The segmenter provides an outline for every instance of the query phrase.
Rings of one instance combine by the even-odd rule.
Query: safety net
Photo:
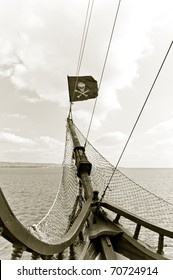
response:
[[[112,178],[106,191],[104,197],[105,200],[130,212],[133,214],[145,219],[154,224],[169,230],[173,231],[173,205],[161,198],[150,192],[129,178],[118,169],[115,171],[113,176],[114,167],[87,141],[85,149],[86,156],[92,165],[91,176],[90,174],[93,190],[99,191],[99,197],[102,196],[112,175]],[[41,239],[49,243],[56,243],[68,230],[80,211],[84,199],[79,180],[77,176],[75,162],[73,156],[73,143],[68,125],[67,125],[65,149],[62,176],[55,200],[51,208],[47,214],[34,228],[35,234]],[[158,245],[155,239],[158,239],[158,235],[146,229],[142,229],[140,236],[141,239],[153,247]],[[124,218],[120,218],[120,223],[126,227],[134,233],[135,223],[129,221]],[[85,138],[76,126],[75,130],[81,145],[83,146],[85,142]],[[165,246],[172,246],[172,240],[168,238],[165,238]]]

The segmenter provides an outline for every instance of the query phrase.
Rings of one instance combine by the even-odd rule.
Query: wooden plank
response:
[[[94,239],[100,236],[105,236],[103,235],[111,236],[115,236],[123,233],[123,231],[117,227],[114,223],[108,220],[105,221],[100,219],[96,219],[95,221],[96,222],[92,224],[91,229],[89,233],[89,237],[90,239]]]
[[[103,255],[105,260],[116,260],[117,258],[113,248],[109,237],[107,236],[102,236],[101,238],[100,236],[100,241],[102,252]]]

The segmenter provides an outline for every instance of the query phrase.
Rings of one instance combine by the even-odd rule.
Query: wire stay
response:
[[[116,171],[122,157],[130,140],[140,118],[143,111],[150,96],[156,82],[164,64],[169,53],[173,44],[173,41],[172,41],[168,49],[160,67],[154,80],[147,96],[142,107],[138,116],[130,133],[128,138],[122,151],[115,167],[112,174],[104,191],[100,200],[101,202],[104,197],[106,192],[109,187],[111,181]]]
[[[80,49],[79,53],[77,66],[76,73],[76,79],[75,86],[72,98],[72,101],[70,102],[69,115],[69,116],[71,115],[72,117],[72,107],[74,96],[75,90],[77,86],[78,80],[78,78],[82,62],[87,38],[90,24],[92,12],[93,10],[94,0],[92,0],[92,2],[91,4],[91,0],[89,0],[88,3],[85,19],[83,31],[81,42]]]
[[[118,7],[117,5],[116,13],[114,19],[113,26],[112,28],[110,37],[107,49],[105,58],[102,70],[100,79],[98,88],[98,92],[99,92],[103,78],[103,77],[105,70],[107,61],[110,48],[114,32],[116,23],[117,21],[119,11],[121,2],[121,0],[119,0]],[[93,108],[91,117],[89,125],[88,130],[85,141],[84,147],[86,146],[88,138],[92,123],[93,119],[96,106],[98,98],[98,96],[95,100]]]

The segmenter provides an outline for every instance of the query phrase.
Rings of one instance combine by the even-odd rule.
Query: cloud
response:
[[[42,99],[39,97],[40,98],[27,96],[26,95],[22,95],[21,98],[22,99],[29,103],[34,103],[32,104],[36,103],[41,102]]]
[[[161,124],[157,125],[149,130],[150,131],[147,131],[148,134],[153,135],[159,134],[163,135],[163,137],[167,136],[167,134],[172,134],[173,132],[173,118],[170,119],[160,123]]]
[[[129,143],[122,159],[122,165],[131,167],[135,166],[140,167],[173,167],[173,156],[172,158],[173,151],[173,119],[171,118],[153,127],[145,133],[137,132],[133,138]]]
[[[1,35],[0,44],[0,54],[1,74],[4,76],[9,77],[14,85],[19,89],[25,89],[34,90],[42,99],[63,103],[59,97],[62,93],[61,89],[65,86],[66,88],[66,77],[68,73],[72,69],[71,65],[73,65],[75,60],[75,55],[77,56],[75,40],[78,35],[77,31],[80,28],[78,20],[81,16],[79,12],[82,5],[79,1],[74,1],[71,3],[63,1],[63,3],[52,0],[51,2],[46,0],[42,1],[33,1],[25,2],[17,0],[15,1],[8,1],[8,0],[3,3],[0,13],[0,24],[2,20],[1,26],[5,26],[4,30],[0,28]],[[20,59],[20,64],[16,63],[15,53]],[[75,32],[71,32],[71,23],[73,23]],[[71,4],[75,6],[75,10],[70,8]],[[9,15],[10,21],[4,16]],[[75,42],[69,47],[69,42]],[[77,24],[77,29],[75,27]]]
[[[121,144],[125,142],[126,141],[128,136],[125,134],[119,131],[115,132],[104,133],[101,137],[100,137],[94,141],[97,144],[107,146],[116,146],[117,144]]]
[[[61,102],[59,96],[61,89],[65,88],[66,79],[66,75],[72,71],[74,75],[81,38],[82,30],[84,22],[84,14],[86,7],[79,1],[63,1],[63,4],[59,2],[55,1],[37,1],[32,0],[27,3],[19,0],[13,1],[8,0],[6,5],[4,2],[1,11],[2,20],[6,27],[2,33],[0,46],[6,46],[0,51],[1,65],[9,69],[4,70],[7,76],[11,75],[11,80],[19,90],[25,88],[36,91],[41,98]],[[137,60],[145,52],[151,51],[151,44],[144,29],[144,21],[146,25],[146,20],[143,15],[142,20],[138,21],[139,17],[138,12],[134,10],[127,19],[128,23],[128,28],[122,32],[120,38],[114,42],[111,51],[111,56],[106,69],[110,76],[110,82],[114,84],[114,89],[109,91],[114,93],[118,89],[131,84],[138,71]],[[95,73],[97,78],[99,72],[98,65],[102,68],[102,62],[106,51],[97,46],[107,45],[107,34],[99,32],[104,29],[105,23],[103,19],[104,12],[107,2],[105,2],[97,14],[97,3],[94,11],[89,32],[89,38],[86,47],[86,53],[88,53],[89,59],[85,57],[82,71]],[[7,10],[10,17],[10,21],[5,18],[3,13],[7,14]],[[149,28],[150,20],[148,19],[146,28]],[[140,6],[135,2],[136,7],[141,11]],[[122,7],[122,13],[126,13],[126,9]],[[120,31],[122,27],[121,20],[119,25]],[[116,78],[112,73],[119,73]],[[15,58],[16,53],[20,61]],[[14,6],[19,7],[14,10]],[[99,38],[95,34],[99,34]],[[111,20],[109,19],[111,27]],[[94,24],[95,20],[97,24]]]
[[[11,143],[16,144],[30,145],[34,145],[34,141],[30,140],[32,139],[25,138],[9,132],[0,132],[0,141],[3,142]]]
[[[43,27],[45,26],[44,22],[41,18],[41,17],[35,14],[34,14],[32,10],[28,8],[28,9],[24,10],[24,12],[21,16],[21,20],[28,29],[39,27]]]
[[[25,115],[17,114],[16,114],[2,113],[2,117],[9,118],[21,119],[25,119],[27,117]]]
[[[20,129],[18,128],[12,128],[14,129],[7,127],[5,127],[4,126],[3,131],[13,133],[17,133],[15,132],[19,133]]]
[[[162,168],[166,167],[168,168],[173,166],[173,160],[172,156],[173,152],[173,146],[172,139],[165,139],[167,138],[160,140],[156,140],[153,144],[153,142],[148,145],[141,147],[136,150],[135,149],[128,151],[126,155],[125,153],[126,158],[124,162],[127,161],[126,166],[130,166],[147,167],[155,167]],[[129,158],[131,159],[131,163],[130,164]]]
[[[105,89],[105,95],[104,95],[99,92],[99,97],[98,101],[96,100],[91,100],[86,102],[89,104],[81,104],[77,107],[75,109],[73,112],[74,117],[81,123],[86,127],[89,125],[92,116],[92,112],[94,112],[94,115],[92,119],[92,129],[95,130],[101,127],[103,123],[107,117],[108,113],[109,113],[114,110],[121,110],[121,107],[118,100],[115,92],[114,89],[109,86]],[[94,111],[94,104],[96,105]],[[78,108],[81,107],[80,109]]]
[[[36,160],[36,149],[40,159],[44,153],[43,160],[50,153],[52,158],[57,149],[61,150],[63,144],[49,136],[39,136],[39,132],[43,131],[42,120],[41,125],[37,123],[41,118],[42,113],[51,112],[54,118],[55,114],[50,108],[50,103],[56,106],[58,118],[64,116],[65,109],[61,111],[60,107],[67,108],[68,104],[68,94],[67,75],[75,75],[87,3],[86,1],[75,0],[71,1],[67,0],[62,1],[34,0],[27,1],[19,0],[0,0],[1,5],[0,14],[0,75],[9,87],[2,86],[2,101],[3,113],[6,110],[4,104],[8,106],[7,123],[3,122],[3,126],[9,126],[9,120],[12,128],[20,127],[21,134],[11,130],[10,134],[1,134],[1,141],[10,143],[16,155],[20,148],[16,143],[21,143],[21,154],[25,151],[28,157],[30,152]],[[116,26],[105,70],[103,77],[92,124],[92,130],[102,130],[103,134],[97,144],[103,147],[104,141],[112,147],[114,142],[119,151],[125,137],[121,132],[104,134],[105,130],[113,131],[112,126],[115,119],[119,131],[122,123],[124,131],[126,131],[128,124],[130,107],[134,100],[133,97],[142,95],[140,88],[148,87],[149,79],[145,79],[146,75],[139,75],[146,72],[150,75],[150,68],[157,64],[169,38],[172,34],[172,27],[173,21],[172,14],[173,4],[172,0],[159,1],[155,0],[132,0],[130,1],[122,1]],[[92,75],[99,83],[103,67],[105,57],[117,4],[112,1],[95,1],[94,8],[81,67],[80,75]],[[171,144],[168,140],[172,138],[172,122],[159,124],[148,132],[147,136],[161,147]],[[74,105],[73,116],[82,128],[87,128],[91,117],[93,105],[89,100],[86,104]],[[17,120],[26,117],[12,112],[27,112],[28,121],[25,127],[20,120],[17,125]],[[37,138],[30,139],[32,130],[37,130]],[[5,98],[13,93],[14,104]],[[147,145],[148,151],[157,148],[153,145]],[[24,143],[27,139],[31,141],[27,147]],[[44,133],[46,133],[47,120],[44,124]],[[139,98],[135,104],[137,109]],[[14,123],[9,118],[15,118]],[[4,129],[3,133],[10,132]],[[25,135],[24,139],[19,135]],[[111,115],[110,122],[108,120]]]
[[[38,141],[38,143],[47,145],[50,148],[48,149],[53,149],[56,153],[58,149],[59,148],[61,147],[63,150],[64,144],[64,143],[57,140],[57,139],[47,136],[41,136]]]
[[[91,115],[92,115],[90,111],[88,110],[87,110],[78,109],[73,112],[73,114],[74,118],[78,120],[79,122],[80,120],[80,125],[84,125],[86,127],[90,126],[89,125],[89,123],[91,119]],[[94,116],[92,123],[92,129],[94,130],[99,128],[100,126],[101,128],[102,123],[105,118],[105,116],[104,112],[102,113],[100,113]]]
[[[173,136],[173,118],[171,118],[155,126],[149,130],[147,131],[147,135],[151,138],[149,139],[153,139],[156,141],[152,141],[152,145],[150,145],[150,150],[153,151],[159,155],[160,155],[160,158],[162,158],[164,154],[168,156],[168,158],[172,155],[173,149],[173,140],[172,142]]]
[[[64,149],[64,143],[54,138],[48,136],[44,136],[36,137],[33,139],[28,138],[17,135],[17,131],[16,129],[16,133],[13,133],[9,131],[11,130],[7,128],[0,132],[0,141],[1,145],[0,146],[1,160],[10,161],[16,161],[27,162],[48,162],[61,163],[63,159]]]
[[[67,106],[67,102],[64,102],[65,95],[67,97],[66,74],[75,73],[83,26],[86,6],[78,0],[58,2],[54,0],[50,1],[46,0],[43,1],[39,0],[24,1],[18,0],[8,0],[2,2],[0,14],[1,31],[0,48],[0,54],[1,74],[10,77],[13,84],[19,89],[27,89],[35,91],[41,99],[57,102],[62,106]],[[153,47],[151,37],[151,31],[155,25],[160,23],[163,18],[169,17],[170,11],[165,7],[171,7],[156,1],[152,2],[132,0],[121,6],[113,41],[111,47],[101,89],[108,88],[108,98],[104,97],[99,98],[102,104],[107,103],[107,114],[111,110],[119,107],[117,100],[108,101],[116,97],[116,92],[124,87],[131,86],[133,81],[139,74],[139,59],[149,54],[153,51]],[[85,73],[92,72],[97,79],[99,80],[107,47],[116,6],[107,5],[107,1],[103,1],[102,5],[95,3],[85,51],[81,71]],[[37,100],[28,97],[26,100],[33,103]],[[158,18],[158,9],[155,9],[155,5],[160,6]],[[107,20],[106,27],[104,19]],[[107,14],[111,15],[107,19]]]

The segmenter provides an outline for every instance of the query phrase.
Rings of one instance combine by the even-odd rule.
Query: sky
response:
[[[61,163],[63,159],[67,116],[69,111],[69,102],[67,76],[75,76],[76,72],[88,0],[0,0],[0,161],[13,162]],[[173,38],[173,0],[122,0],[110,47],[105,69],[101,83],[88,139],[104,157],[108,159],[111,163],[116,164],[147,96]],[[173,167],[173,54],[172,46],[137,125],[119,165],[123,167]],[[102,72],[118,2],[114,0],[94,0],[93,9],[79,75],[83,76],[90,75],[100,82]],[[72,107],[74,122],[85,136],[87,134],[95,99],[74,103]]]

